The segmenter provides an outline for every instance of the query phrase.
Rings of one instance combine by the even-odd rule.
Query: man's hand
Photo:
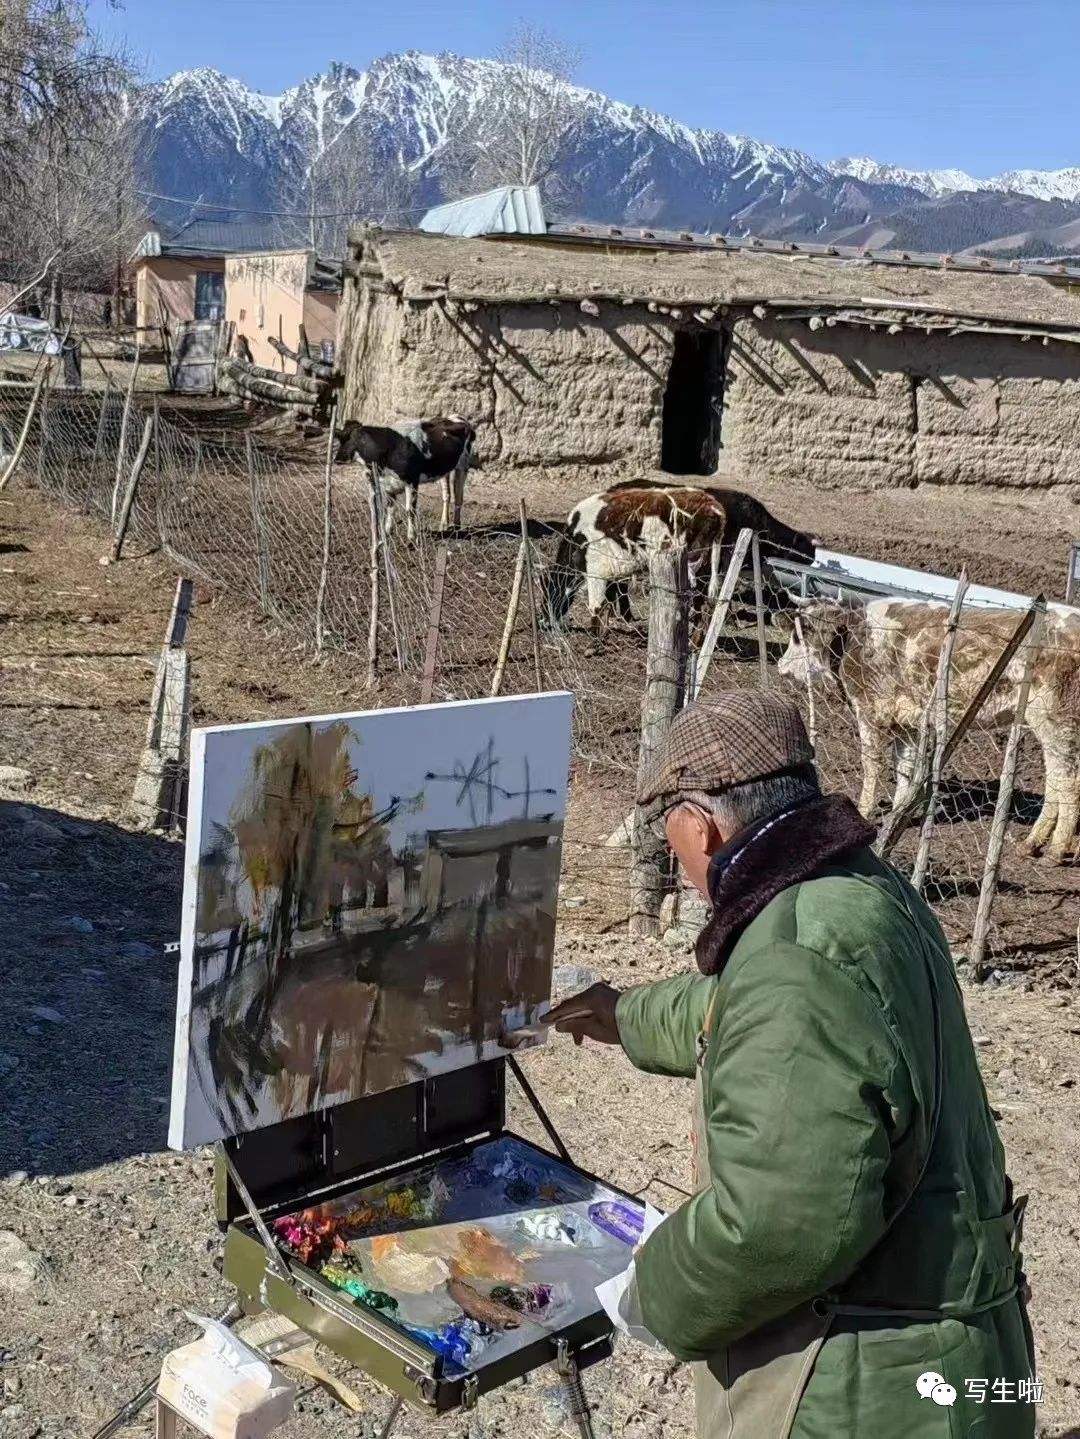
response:
[[[563,1001],[548,1012],[544,1019],[560,1033],[570,1033],[578,1046],[587,1037],[606,1044],[616,1044],[620,1042],[616,1021],[616,1005],[621,992],[606,983],[598,983],[579,994]]]

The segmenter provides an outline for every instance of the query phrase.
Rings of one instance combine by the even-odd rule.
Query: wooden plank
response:
[[[189,578],[180,578],[177,583],[166,639],[166,647],[177,648],[183,646],[193,603],[193,581]]]
[[[1078,580],[1080,580],[1080,543],[1075,542],[1070,545],[1068,569],[1065,594],[1065,604],[1074,604]]]
[[[756,627],[759,663],[759,673],[760,687],[765,690],[769,685],[767,645],[766,641],[761,563],[759,537],[756,531],[752,537],[751,546],[756,618]]]
[[[516,622],[519,606],[526,559],[527,540],[523,537],[519,544],[507,612],[490,693],[494,697],[500,693],[506,666],[508,662],[513,632]]]
[[[145,746],[140,760],[132,796],[132,809],[135,820],[145,827],[170,829],[180,824],[185,810],[187,783],[187,754],[191,712],[190,658],[183,645],[193,600],[193,584],[188,577],[178,581],[164,643],[156,671],[150,706]]]
[[[120,557],[135,499],[138,484],[148,455],[155,426],[153,417],[148,417],[145,422],[142,439],[133,464],[121,507],[110,558],[116,562]]]
[[[369,581],[370,587],[369,610],[367,686],[372,687],[377,683],[378,667],[378,639],[380,596],[379,573],[379,552],[381,524],[380,506],[378,502],[378,480],[374,468],[368,466],[368,498],[370,541],[369,548]]]
[[[47,373],[43,371],[34,385],[29,404],[20,433],[12,454],[0,478],[0,492],[6,487],[19,464],[26,445],[33,418],[40,402]]]
[[[127,437],[134,392],[141,359],[141,350],[137,342],[122,412],[110,513],[111,525],[115,527],[120,488],[126,456]]]
[[[645,690],[642,699],[638,781],[650,770],[674,717],[680,709],[686,672],[687,635],[686,614],[686,554],[667,549],[654,551],[649,558],[649,621]],[[665,840],[643,822],[640,808],[635,810],[633,833],[633,860],[631,868],[629,934],[637,938],[659,934],[661,904],[671,864]]]
[[[698,698],[708,672],[719,636],[727,617],[734,591],[753,537],[753,531],[745,527],[738,535],[724,580],[703,642],[698,656],[692,698]]]
[[[332,492],[335,438],[332,412],[328,430],[324,472],[323,522],[322,552],[315,611],[315,646],[317,655],[322,653],[324,642],[324,614],[330,559],[332,535]]]
[[[929,863],[929,854],[942,778],[942,759],[948,728],[948,704],[951,667],[962,609],[969,584],[966,567],[961,570],[949,616],[935,680],[934,692],[920,727],[920,744],[917,765],[919,774],[924,764],[930,714],[934,712],[934,729],[935,741],[931,772],[930,794],[918,844],[912,877],[913,887],[921,894]]]
[[[943,768],[980,712],[989,696],[1029,632],[1040,608],[1045,606],[1045,597],[1039,594],[1033,602],[1031,608],[1023,615],[980,688],[961,717],[945,744],[940,761]],[[912,815],[925,800],[928,776],[924,776],[920,782],[913,785],[907,802],[888,816],[880,831],[876,848],[883,858],[890,852]]]
[[[1031,627],[1026,646],[1024,663],[1014,716],[1007,740],[999,786],[987,849],[969,956],[975,980],[985,979],[984,963],[992,911],[997,892],[1004,841],[1012,806],[1020,741],[1022,735],[1034,664],[1042,636],[1046,604],[1042,604]]]
[[[525,502],[522,497],[519,501],[519,516],[522,540],[525,553],[525,573],[528,591],[528,599],[534,663],[535,685],[536,692],[543,692],[544,682],[541,655],[531,546],[528,533],[528,522]]]

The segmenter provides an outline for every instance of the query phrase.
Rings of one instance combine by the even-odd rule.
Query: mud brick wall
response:
[[[1080,485],[1080,346],[999,335],[898,333],[841,325],[816,331],[799,322],[740,320],[735,324],[725,389],[724,420],[725,450],[739,472],[807,482],[827,488],[905,486],[923,483],[1038,488]]]

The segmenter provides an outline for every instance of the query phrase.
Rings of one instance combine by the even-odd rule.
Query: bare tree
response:
[[[444,186],[448,194],[474,193],[502,184],[539,185],[549,193],[557,189],[556,164],[580,117],[580,105],[572,81],[580,60],[579,53],[543,30],[523,25],[495,55],[506,68],[496,96],[484,106],[474,106],[464,97],[448,127],[451,136],[439,163]]]
[[[403,224],[416,195],[416,182],[397,156],[380,155],[367,135],[348,125],[303,168],[297,167],[283,177],[275,198],[283,213],[280,225],[283,240],[307,247],[328,258],[343,256],[349,226],[368,219],[385,225]]]
[[[101,45],[88,27],[84,0],[0,0],[0,185],[9,202],[0,213],[0,241],[9,254],[15,280],[41,276],[49,285],[51,322],[58,325],[65,284],[101,286],[115,270],[118,253],[137,232],[141,216],[135,195],[133,134],[130,103],[133,74],[124,56]]]

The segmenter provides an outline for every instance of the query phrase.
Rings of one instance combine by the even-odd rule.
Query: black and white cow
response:
[[[348,421],[338,431],[337,463],[352,461],[366,465],[377,481],[384,503],[383,531],[390,533],[396,501],[404,494],[408,539],[415,539],[418,490],[421,485],[441,480],[443,489],[442,530],[450,527],[451,491],[453,496],[454,529],[460,527],[466,471],[474,460],[475,429],[460,414],[403,421],[391,427]]]

